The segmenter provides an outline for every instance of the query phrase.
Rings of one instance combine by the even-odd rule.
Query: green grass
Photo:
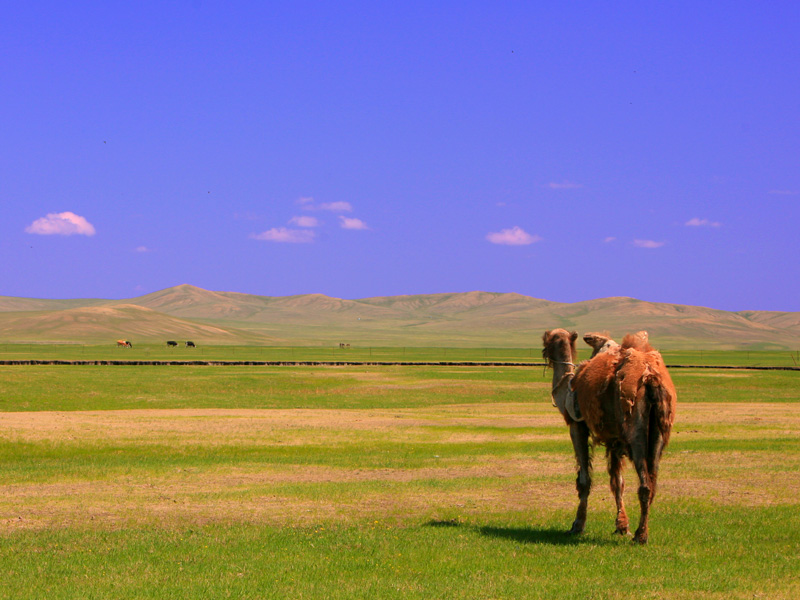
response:
[[[800,379],[800,371],[716,371],[709,369],[672,369],[671,374],[680,402],[752,402],[767,401],[771,402],[796,401]]]
[[[154,408],[337,408],[411,407],[434,404],[523,401],[548,398],[547,377],[540,368],[500,367],[485,373],[485,381],[479,374],[426,367],[352,367],[330,368],[303,367],[113,366],[73,366],[58,365],[0,367],[0,411],[39,410],[90,410]]]
[[[549,385],[552,372],[538,367],[421,367],[353,366],[332,368],[253,366],[93,366],[42,365],[0,367],[0,411],[80,410],[198,408],[377,408],[476,403],[549,402]],[[703,369],[673,369],[672,374],[681,402],[782,402],[796,400],[799,373],[792,371],[718,371]]]
[[[800,562],[796,549],[800,520],[796,507],[720,508],[693,504],[663,507],[653,522],[662,535],[647,548],[632,547],[629,541],[608,535],[608,527],[593,526],[579,539],[563,534],[563,514],[546,517],[533,513],[483,519],[412,520],[403,523],[376,521],[350,526],[265,527],[249,525],[218,525],[187,529],[144,528],[131,530],[78,532],[58,530],[0,536],[0,562],[3,566],[2,598],[98,599],[155,598],[724,598],[793,598],[800,589],[797,578]]]
[[[662,465],[659,494],[653,509],[649,545],[643,548],[612,534],[614,513],[600,449],[595,454],[595,483],[585,535],[566,536],[576,506],[572,452],[567,431],[549,400],[550,372],[538,367],[290,367],[0,366],[0,599],[161,598],[795,598],[800,596],[800,510],[800,372],[673,369],[679,396],[678,418]],[[635,475],[628,467],[626,500],[632,523],[638,521]]]

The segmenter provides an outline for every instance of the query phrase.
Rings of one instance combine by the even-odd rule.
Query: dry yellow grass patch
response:
[[[446,406],[434,409],[195,409],[149,409],[118,411],[34,412],[3,413],[0,419],[0,437],[22,441],[50,441],[79,440],[87,442],[108,440],[123,441],[146,440],[156,443],[168,438],[171,442],[230,443],[260,443],[277,435],[283,444],[295,439],[298,443],[312,443],[339,433],[368,431],[381,434],[434,426],[469,427],[532,428],[558,425],[564,421],[550,408],[539,405],[493,404],[485,405]],[[308,430],[313,430],[317,433],[311,436]]]

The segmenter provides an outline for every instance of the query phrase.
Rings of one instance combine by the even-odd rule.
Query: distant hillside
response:
[[[96,305],[102,305],[108,303],[108,300],[96,299],[70,299],[66,300],[58,299],[45,299],[23,298],[4,296],[0,296],[0,312],[21,311],[43,311],[85,307]]]
[[[590,331],[607,331],[619,339],[627,332],[647,329],[654,344],[662,348],[785,348],[796,350],[800,345],[800,313],[755,311],[731,312],[701,307],[649,302],[628,298],[606,298],[574,303],[558,303],[511,293],[476,292],[367,298],[352,301],[317,294],[283,297],[258,296],[232,292],[214,292],[188,285],[181,285],[127,300],[49,300],[0,297],[0,341],[93,341],[124,337],[146,341],[161,341],[168,338],[195,339],[208,343],[326,345],[342,342],[365,346],[460,346],[537,347],[544,329],[563,327],[584,333]]]
[[[0,313],[0,340],[9,341],[68,342],[72,341],[89,342],[102,342],[121,338],[140,341],[161,341],[168,338],[189,339],[208,342],[231,343],[267,342],[269,340],[227,328],[205,324],[174,317],[139,306],[127,304],[110,306],[94,306],[45,311],[9,312]]]

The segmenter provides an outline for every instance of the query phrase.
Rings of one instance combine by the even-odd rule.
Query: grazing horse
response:
[[[186,348],[187,347],[195,348],[196,346],[194,342],[192,341],[186,341],[185,344]]]
[[[621,346],[615,344],[606,336],[591,333],[583,339],[595,350],[592,358],[575,367],[577,332],[557,329],[543,333],[543,356],[553,369],[552,398],[568,425],[578,465],[577,489],[579,496],[579,506],[570,533],[581,533],[584,529],[591,483],[591,454],[589,440],[605,445],[611,489],[617,502],[616,533],[627,535],[629,524],[623,501],[624,484],[622,470],[626,457],[632,460],[639,478],[638,497],[642,514],[633,540],[641,544],[647,543],[649,510],[656,493],[659,463],[662,453],[668,442],[675,416],[676,392],[661,355],[648,344],[646,332],[624,336]]]
[[[179,344],[175,341],[169,340],[171,341],[167,341],[166,344],[169,347],[175,347]]]
[[[132,348],[132,345],[130,341],[126,340],[118,340],[116,341],[117,347],[128,347]]]

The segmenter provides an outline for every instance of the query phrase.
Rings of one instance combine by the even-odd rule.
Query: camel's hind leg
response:
[[[657,484],[659,462],[665,443],[665,439],[655,421],[657,417],[656,413],[646,401],[639,404],[639,417],[635,426],[635,436],[631,445],[632,457],[640,482],[638,494],[641,511],[640,522],[634,537],[635,541],[644,544],[648,539],[648,530],[649,510],[655,496]]]
[[[591,457],[589,445],[589,430],[584,422],[573,422],[570,426],[570,434],[578,466],[578,474],[576,485],[579,497],[579,504],[576,516],[569,533],[576,534],[583,532],[587,515],[588,499],[591,487]]]
[[[646,451],[646,446],[643,444],[633,444],[633,462],[640,480],[640,485],[638,491],[638,496],[641,509],[641,515],[639,524],[634,537],[634,541],[643,544],[647,543],[648,535],[648,530],[649,510],[653,493],[652,481],[650,475],[647,462]]]
[[[625,535],[629,534],[629,523],[624,504],[623,495],[625,486],[622,471],[624,464],[624,457],[621,449],[617,447],[608,449],[608,470],[610,478],[610,487],[615,499],[617,511],[616,520],[616,529],[615,533]]]
[[[660,459],[667,439],[657,425],[658,412],[648,405],[642,404],[642,408],[640,413],[642,417],[637,425],[635,439],[632,447],[633,461],[640,480],[640,485],[638,493],[641,510],[641,519],[633,540],[644,545],[648,540],[648,533],[649,511],[656,494],[659,465]]]

